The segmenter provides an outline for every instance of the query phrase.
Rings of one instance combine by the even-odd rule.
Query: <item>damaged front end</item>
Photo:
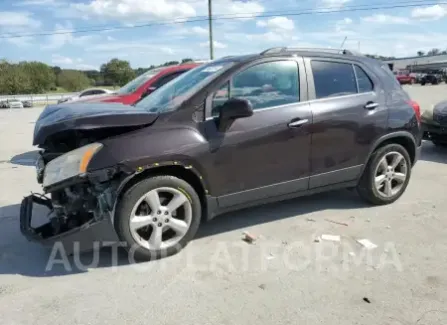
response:
[[[20,212],[20,228],[22,233],[28,240],[37,241],[47,246],[52,246],[57,242],[61,242],[67,254],[71,254],[76,251],[81,252],[113,243],[118,241],[112,222],[114,208],[117,192],[122,180],[119,176],[121,174],[116,167],[91,172],[87,172],[87,166],[97,151],[103,148],[101,144],[93,143],[74,150],[55,158],[47,163],[41,156],[36,165],[37,178],[43,185],[45,194],[31,194],[22,200]],[[49,221],[37,227],[32,227],[33,209],[35,205],[45,206],[49,211],[48,216]]]

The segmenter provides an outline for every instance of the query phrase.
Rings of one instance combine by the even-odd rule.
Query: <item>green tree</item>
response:
[[[20,62],[19,65],[25,72],[29,76],[30,80],[30,89],[26,92],[37,93],[41,93],[49,91],[54,86],[56,81],[56,77],[53,69],[49,66],[43,63],[39,62]]]
[[[440,52],[441,51],[437,48],[433,48],[433,49],[427,52],[428,57],[429,56],[438,55]]]
[[[22,66],[15,64],[11,64],[3,60],[0,64],[0,94],[11,95],[17,94],[28,93],[31,91],[31,83],[30,78]]]
[[[90,80],[83,72],[75,70],[62,70],[59,74],[57,80],[58,86],[62,87],[68,91],[79,91],[88,87],[91,85]]]
[[[130,67],[130,63],[128,61],[124,61],[115,58],[107,63],[102,65],[100,71],[104,78],[104,82],[106,85],[121,86],[125,84],[131,80],[135,78],[135,74],[134,70]]]
[[[426,54],[422,51],[418,51],[417,54],[420,58],[421,57],[425,55]]]

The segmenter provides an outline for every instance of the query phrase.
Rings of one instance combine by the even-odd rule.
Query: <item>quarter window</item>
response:
[[[364,70],[358,66],[354,65],[355,72],[357,80],[358,88],[358,92],[360,93],[373,91],[374,86],[371,80]]]
[[[335,62],[331,62],[312,60],[311,64],[314,80],[316,96],[318,99],[322,98],[355,94],[357,93],[357,85],[352,64]]]

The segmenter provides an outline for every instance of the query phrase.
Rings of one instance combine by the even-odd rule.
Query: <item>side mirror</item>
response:
[[[231,98],[224,103],[223,103],[219,110],[219,117],[218,121],[219,125],[219,130],[224,131],[231,122],[236,119],[240,118],[249,117],[253,115],[253,109],[252,105],[250,101],[246,99],[235,98]]]

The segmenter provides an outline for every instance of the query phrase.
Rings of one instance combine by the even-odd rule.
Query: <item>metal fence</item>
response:
[[[39,94],[17,95],[0,95],[0,103],[1,101],[5,101],[8,99],[16,99],[22,101],[29,101],[35,105],[45,105],[55,103],[60,99],[61,99],[73,96],[79,94],[77,93],[55,93],[53,94]]]

